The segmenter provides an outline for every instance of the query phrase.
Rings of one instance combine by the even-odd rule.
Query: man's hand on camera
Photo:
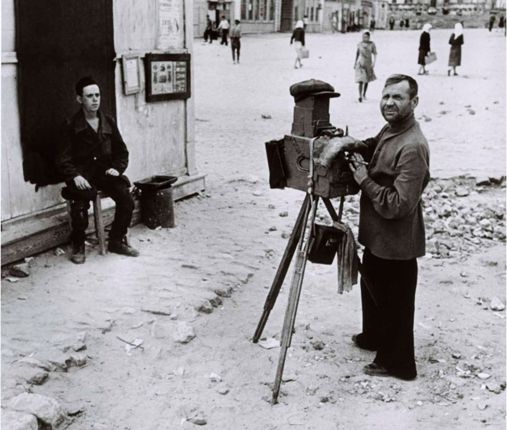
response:
[[[119,176],[119,172],[115,169],[113,168],[108,169],[105,173],[107,174],[105,175],[115,176]]]
[[[78,176],[74,178],[74,181],[76,186],[79,190],[83,190],[92,189],[91,185],[89,183],[83,176]]]
[[[368,177],[367,167],[359,162],[364,163],[364,158],[359,154],[355,153],[350,156],[350,160],[349,167],[353,174],[354,178],[359,185]]]
[[[341,138],[340,137],[341,143],[340,152],[348,151],[349,152],[361,151],[362,150],[367,149],[367,146],[361,141],[352,137],[353,136],[345,136]]]

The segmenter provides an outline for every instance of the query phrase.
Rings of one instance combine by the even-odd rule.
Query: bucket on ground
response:
[[[141,203],[142,221],[149,229],[156,229],[157,227],[172,228],[175,226],[173,201],[172,189],[171,185],[177,181],[177,177],[161,175],[156,175],[133,183],[141,190]]]

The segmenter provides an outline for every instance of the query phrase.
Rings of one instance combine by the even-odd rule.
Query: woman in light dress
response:
[[[369,82],[376,80],[376,77],[374,72],[374,68],[377,56],[377,51],[374,42],[370,41],[370,31],[364,31],[362,37],[362,42],[359,43],[357,47],[356,57],[354,66],[355,72],[355,80],[359,85],[359,103],[366,99],[366,94]]]

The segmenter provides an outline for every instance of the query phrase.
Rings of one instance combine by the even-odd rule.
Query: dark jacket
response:
[[[406,260],[424,256],[425,252],[425,235],[421,196],[430,179],[429,166],[429,145],[413,115],[394,127],[386,125],[376,137],[363,142],[369,147],[365,158],[369,163],[368,176],[361,184],[359,242],[370,249],[373,254],[380,258],[395,260]]]
[[[128,165],[129,153],[116,124],[112,117],[98,112],[99,120],[99,128],[97,133],[86,121],[83,110],[81,108],[71,119],[67,119],[63,124],[60,137],[59,148],[56,159],[57,168],[64,177],[66,182],[71,180],[80,175],[88,179],[97,174],[104,174],[107,169],[114,168],[122,175]]]
[[[303,46],[305,46],[305,32],[303,28],[296,28],[293,33],[291,38],[291,42],[290,43],[292,44],[294,40],[302,43]]]
[[[423,32],[421,35],[420,39],[420,43],[419,50],[426,52],[431,52],[430,45],[430,34],[427,32]]]
[[[460,36],[456,38],[454,33],[453,33],[450,38],[449,43],[451,45],[454,47],[455,46],[460,46],[464,44],[464,39],[463,35],[460,35]]]

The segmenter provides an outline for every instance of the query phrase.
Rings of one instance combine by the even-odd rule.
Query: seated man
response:
[[[71,260],[77,264],[83,264],[85,260],[85,231],[88,226],[88,209],[93,195],[98,189],[106,192],[116,203],[115,217],[109,236],[108,251],[134,257],[139,255],[138,251],[128,245],[124,239],[131,221],[135,202],[130,192],[130,181],[123,173],[128,165],[129,153],[113,118],[100,112],[100,89],[92,77],[84,77],[78,81],[75,88],[78,102],[82,107],[72,118],[65,121],[63,126],[56,163],[60,172],[65,178],[71,202],[71,215],[72,229],[71,238],[73,249]]]

